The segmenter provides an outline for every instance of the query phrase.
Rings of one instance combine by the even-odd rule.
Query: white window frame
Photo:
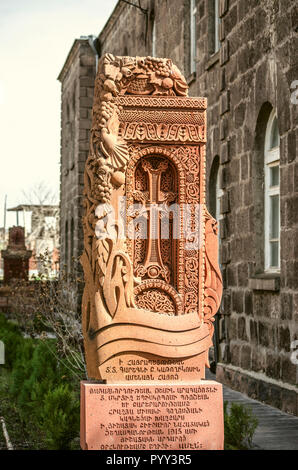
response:
[[[277,166],[279,167],[280,161],[280,144],[272,149],[270,148],[271,142],[271,137],[273,124],[276,117],[276,113],[274,109],[270,115],[266,130],[264,156],[264,268],[265,272],[280,272],[280,214],[279,217],[279,221],[278,238],[270,238],[270,230],[272,223],[271,205],[270,200],[272,196],[279,196],[279,215],[280,213],[280,177],[279,180],[279,184],[275,186],[270,186],[270,168]],[[278,242],[278,266],[272,266],[271,261],[271,242]]]
[[[223,214],[221,212],[221,199],[224,194],[223,190],[220,186],[220,172],[221,170],[220,163],[217,170],[216,179],[216,204],[215,202],[216,215],[215,215],[218,225],[218,232],[220,227],[220,222],[223,218]],[[221,267],[220,259],[221,260],[220,248],[221,246],[221,238],[222,237],[218,236],[218,262]]]
[[[220,20],[219,13],[219,1],[221,0],[214,0],[214,54],[218,52],[220,48],[219,31]]]
[[[156,22],[154,18],[152,26],[152,56],[155,57],[156,57]]]
[[[223,220],[223,215],[220,211],[221,203],[220,205],[220,200],[222,197],[224,193],[223,189],[220,186],[220,164],[217,171],[216,180],[216,220],[219,222],[222,218]]]
[[[191,74],[196,73],[196,15],[197,11],[196,4],[196,0],[190,0],[190,72]]]

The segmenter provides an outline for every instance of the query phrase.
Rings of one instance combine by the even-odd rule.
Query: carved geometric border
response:
[[[124,96],[118,95],[116,100],[117,104],[121,106],[149,108],[166,108],[168,107],[172,109],[175,108],[182,108],[187,109],[191,108],[197,110],[207,110],[207,98],[185,98],[174,96],[176,97],[154,97]]]

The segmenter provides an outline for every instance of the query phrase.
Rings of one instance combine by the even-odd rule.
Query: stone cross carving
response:
[[[167,160],[157,160],[157,168],[153,168],[152,164],[147,160],[142,161],[141,165],[143,172],[147,173],[148,185],[148,191],[141,191],[137,190],[133,192],[133,196],[136,201],[140,201],[144,203],[146,208],[148,223],[147,231],[141,235],[146,235],[147,243],[146,253],[143,265],[139,265],[136,270],[135,274],[143,278],[147,273],[150,278],[157,278],[160,274],[168,283],[170,280],[170,270],[168,266],[164,265],[161,254],[162,250],[162,244],[161,246],[162,237],[161,222],[160,217],[165,210],[162,204],[174,200],[176,195],[174,193],[162,191],[161,186],[161,176],[168,169],[169,165]],[[137,239],[137,232],[135,237]]]
[[[84,251],[81,260],[84,269],[85,283],[82,305],[82,319],[87,366],[89,378],[104,380],[108,383],[151,382],[189,382],[203,378],[213,334],[213,321],[221,300],[222,280],[218,265],[217,224],[207,211],[205,204],[206,99],[187,97],[188,87],[183,76],[169,59],[118,57],[107,54],[101,58],[96,79],[89,155],[85,169]]]

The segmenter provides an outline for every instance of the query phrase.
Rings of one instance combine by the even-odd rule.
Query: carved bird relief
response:
[[[126,165],[129,158],[128,148],[126,142],[118,137],[119,123],[118,115],[115,109],[113,113],[107,124],[107,128],[105,127],[101,130],[102,141],[100,144],[101,149],[103,153],[108,159],[108,164],[110,164],[115,171],[117,171],[125,168]]]

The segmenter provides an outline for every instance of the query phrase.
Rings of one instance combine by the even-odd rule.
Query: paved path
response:
[[[240,403],[251,408],[253,414],[258,420],[258,425],[253,440],[253,445],[255,449],[272,450],[298,450],[298,417],[290,415],[270,406],[249,398],[241,393],[224,386],[223,391],[224,401]],[[206,378],[216,380],[214,375],[209,370],[206,374]]]

